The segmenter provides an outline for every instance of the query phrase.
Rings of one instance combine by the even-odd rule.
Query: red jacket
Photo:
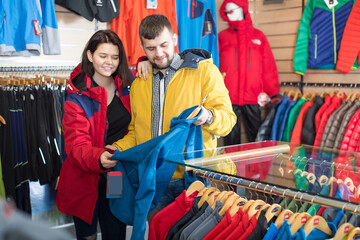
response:
[[[360,1],[356,1],[352,9],[346,24],[341,42],[336,69],[344,73],[349,73],[357,57],[360,62],[360,23],[359,25],[360,17]]]
[[[251,18],[248,9],[248,0],[225,0],[220,9],[220,16],[229,23],[230,27],[220,32],[219,37],[220,71],[226,73],[225,80],[225,84],[228,89],[231,100],[233,104],[241,105],[250,104],[257,104],[257,98],[260,92],[265,92],[270,96],[274,95],[280,92],[278,74],[276,64],[269,44],[265,35],[259,30],[253,27]],[[230,21],[224,11],[227,3],[232,2],[242,7],[245,15],[245,19],[240,21]]]
[[[105,171],[100,168],[99,159],[101,153],[105,151],[104,146],[104,141],[106,121],[107,103],[107,94],[104,88],[99,86],[95,87],[91,87],[91,81],[90,77],[80,75],[80,67],[78,66],[73,72],[70,77],[70,82],[67,91],[68,95],[64,107],[64,114],[63,121],[66,158],[61,169],[56,201],[58,209],[63,213],[78,217],[90,224],[93,216],[98,194],[98,185],[99,175]],[[114,82],[119,91],[120,98],[127,110],[130,112],[130,104],[129,95],[124,94],[125,91],[120,89],[122,81],[117,76]]]

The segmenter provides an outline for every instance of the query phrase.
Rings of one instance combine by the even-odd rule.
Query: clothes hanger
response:
[[[233,216],[239,211],[239,209],[243,207],[247,201],[244,198],[240,197],[236,200],[235,200],[231,207],[230,211],[230,215]]]
[[[293,236],[294,235],[311,217],[311,215],[310,214],[306,212],[301,212],[303,213],[299,213],[294,219],[292,223],[288,223],[291,224],[290,230]],[[296,193],[294,197],[294,201],[295,200],[297,193]],[[313,200],[316,196],[312,199],[313,202]],[[290,216],[293,217],[294,215]],[[298,193],[300,193],[299,191]]]
[[[209,187],[211,188],[206,189],[204,193],[198,203],[198,208],[200,208],[203,204],[210,196],[212,193],[216,192],[220,192],[217,188],[213,187]]]
[[[203,196],[203,195],[208,188],[207,187],[203,187],[205,188],[201,189],[197,195],[198,197]]]
[[[263,200],[259,199],[259,196],[249,208],[248,212],[249,218],[250,219],[258,212],[260,208],[266,204]],[[258,183],[255,187],[255,194],[256,192],[257,186],[261,183]]]
[[[321,175],[319,179],[318,180],[318,181],[320,185],[321,186],[322,186],[328,182],[328,177],[324,175]]]
[[[351,178],[347,177],[346,179],[345,177],[344,183],[348,186],[349,190],[353,193],[355,190],[355,186]]]
[[[274,187],[277,188],[275,187],[277,186],[273,186],[270,191],[270,195],[269,195],[272,199],[273,204],[269,206],[265,214],[265,217],[267,220],[268,223],[274,216],[278,216],[281,212],[282,208],[279,204],[275,203],[275,201],[273,197],[272,196],[272,192]],[[267,186],[264,187],[264,193],[265,191]],[[260,209],[261,211],[264,209]]]
[[[352,92],[348,94],[346,100],[346,102],[350,100],[351,101],[352,96],[353,98],[354,93]]]
[[[309,99],[310,100],[312,96],[312,94],[311,93],[307,91],[308,92],[305,92],[303,96],[305,99]]]
[[[352,97],[351,98],[352,103],[353,102],[357,99],[359,98],[360,94],[358,93],[354,93]]]
[[[220,193],[220,191],[214,191],[214,192],[210,194],[210,196],[205,200],[208,202],[209,206],[211,206],[212,209],[215,209],[216,204],[216,200],[218,196]]]
[[[189,115],[187,118],[188,119],[192,118],[196,116],[197,116],[201,109],[201,108],[203,105],[208,96],[208,94],[207,94],[202,101],[201,105],[200,105],[193,110]]]
[[[252,199],[252,195],[251,190],[249,193],[251,194],[250,198],[244,205],[242,209],[244,213],[245,212],[249,209],[249,207],[256,201]],[[256,182],[253,181],[251,183],[250,181],[249,187],[250,189],[250,186],[253,185],[251,184]]]
[[[327,183],[329,185],[333,182],[337,182],[337,181],[336,177],[330,177]]]
[[[313,173],[309,173],[306,177],[309,182],[313,184],[315,184],[316,178],[315,174]]]
[[[291,210],[287,209],[287,203],[285,200],[285,206],[284,208],[279,215],[275,221],[275,224],[279,230],[280,228],[284,222],[284,221],[289,219],[293,214],[293,212]],[[284,200],[284,196],[286,192],[289,189],[285,189],[287,190],[284,190],[282,197]],[[276,189],[276,186],[275,185],[272,189],[275,187]]]
[[[226,201],[223,206],[220,210],[219,213],[220,216],[224,216],[226,211],[231,207],[232,207],[236,200],[237,201],[240,197],[236,194],[234,194],[230,196]]]
[[[186,196],[189,196],[195,192],[198,191],[198,192],[204,188],[205,188],[205,187],[204,183],[198,180],[197,180],[190,184],[191,185],[187,188],[186,192]]]
[[[302,97],[302,95],[301,90],[300,92],[299,90],[295,92],[294,99],[296,101]]]
[[[258,219],[262,211],[271,207],[271,205],[267,203],[266,203],[257,211],[256,215],[256,219]]]
[[[336,233],[335,234],[333,239],[336,240],[340,240],[347,236],[349,236],[348,235],[354,227],[353,225],[347,222],[347,216],[348,215],[344,214],[345,220],[345,222],[338,228]],[[344,209],[347,203],[345,203],[342,208],[342,212],[344,213]]]
[[[332,90],[329,95],[331,96],[329,97],[331,97],[335,96],[338,92],[338,90]]]
[[[329,94],[325,91],[323,91],[320,95],[320,97],[324,98]]]
[[[304,227],[305,236],[307,236],[316,228],[330,236],[334,235],[333,234],[332,230],[329,227],[325,219],[321,216],[313,216],[307,221]]]
[[[345,96],[344,92],[339,92],[335,95],[338,97],[342,99],[346,98],[345,97]]]
[[[355,227],[357,228],[353,228],[350,232],[347,238],[347,240],[351,240],[356,239],[354,238],[360,234],[360,227]]]
[[[320,95],[316,92],[314,92],[311,97],[310,100],[310,101],[314,101],[317,95]]]
[[[6,125],[6,122],[4,118],[0,115],[0,127],[3,123],[3,125]]]
[[[290,90],[287,95],[290,99],[294,99],[295,95],[295,91],[294,90]]]

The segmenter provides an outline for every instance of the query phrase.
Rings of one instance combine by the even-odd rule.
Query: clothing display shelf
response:
[[[258,192],[290,198],[304,203],[306,202],[318,205],[337,208],[350,211],[356,214],[360,214],[360,206],[356,200],[351,199],[351,201],[323,194],[321,190],[325,184],[320,185],[320,180],[329,180],[336,181],[336,172],[342,176],[352,176],[360,175],[360,168],[356,167],[356,161],[360,160],[360,153],[340,151],[336,150],[296,144],[274,141],[259,142],[222,147],[214,149],[208,149],[201,152],[176,154],[178,159],[185,160],[181,162],[172,160],[167,161],[182,165],[186,171],[191,171],[195,177],[210,179],[214,181],[241,187]],[[309,188],[304,189],[300,179],[308,181]],[[344,164],[344,161],[340,162],[339,159],[350,159],[351,164]],[[202,156],[204,157],[190,159],[188,156]],[[354,185],[354,192],[359,187]],[[310,191],[310,184],[312,188]]]

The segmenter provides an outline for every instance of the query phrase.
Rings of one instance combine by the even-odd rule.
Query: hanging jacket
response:
[[[343,140],[344,135],[348,125],[351,119],[360,106],[360,101],[357,99],[356,99],[351,107],[345,114],[343,119],[342,120],[337,134],[334,145],[334,149],[340,149],[341,144]]]
[[[242,105],[249,104],[258,104],[258,94],[265,91],[270,97],[280,92],[278,74],[271,48],[265,35],[259,30],[253,27],[251,17],[248,8],[248,0],[225,0],[220,7],[220,16],[229,23],[230,27],[224,30],[219,33],[220,72],[226,73],[224,80],[229,93],[232,104]],[[236,21],[230,21],[225,13],[225,5],[230,2],[235,3],[242,8],[245,16],[244,20]]]
[[[310,0],[307,3],[301,19],[298,30],[293,65],[294,71],[299,74],[304,75],[307,68],[320,69],[335,69],[336,64],[341,41],[345,25],[355,0],[339,0],[337,5],[331,9],[329,9],[323,0]]]
[[[289,116],[290,113],[294,106],[296,105],[296,101],[291,99],[288,103],[283,117],[281,120],[281,123],[277,133],[278,137],[277,141],[281,141],[283,140],[283,136],[284,132]]]
[[[216,5],[215,1],[188,0],[190,1],[176,1],[176,10],[179,33],[178,44],[179,42],[179,52],[183,51],[187,49],[196,48],[200,48],[211,52],[214,64],[219,67],[218,35],[216,13]]]
[[[99,174],[106,172],[100,168],[99,157],[106,150],[104,147],[104,140],[106,123],[107,101],[107,95],[105,90],[102,86],[92,87],[90,77],[81,75],[79,65],[72,73],[70,77],[70,82],[67,91],[68,95],[64,107],[64,116],[63,120],[66,158],[61,168],[56,203],[59,210],[63,213],[78,217],[90,224],[92,220],[98,193],[98,186]],[[129,88],[120,89],[122,81],[117,76],[114,83],[119,92],[119,96],[126,109],[130,112],[129,92]]]
[[[265,119],[261,125],[258,131],[256,139],[256,142],[267,140],[270,140],[271,138],[271,132],[275,117],[278,106],[281,104],[281,99],[277,99],[272,102],[267,104],[267,107],[270,107],[270,109]]]
[[[137,62],[140,57],[144,55],[144,53],[140,46],[141,42],[140,41],[138,30],[142,19],[149,15],[154,14],[161,14],[167,17],[171,24],[174,33],[178,35],[178,29],[176,15],[176,5],[175,0],[156,0],[157,4],[157,8],[153,9],[147,8],[147,1],[141,0],[119,0],[119,16],[111,21],[111,30],[115,32],[119,37],[123,43],[128,60],[128,64],[134,66]],[[176,52],[178,52],[178,46],[176,46]],[[151,2],[156,2],[152,0]]]
[[[324,100],[324,103],[319,109],[316,113],[315,118],[315,131],[318,132],[318,131],[323,114],[331,104],[332,100],[332,98],[328,95],[327,95]]]
[[[316,146],[320,146],[321,141],[325,128],[327,122],[330,116],[335,110],[341,106],[342,98],[341,98],[336,95],[332,98],[332,101],[330,105],[323,114],[320,122],[319,127],[317,130],[315,140],[313,145]]]
[[[2,0],[0,4],[2,18],[0,44],[0,55],[5,56],[33,56],[41,54],[41,44],[43,48],[43,54],[48,55],[56,55],[61,54],[60,47],[60,43],[54,1],[44,0],[30,0],[26,1],[14,0]]]
[[[196,117],[188,119],[187,118],[196,107],[192,107],[183,111],[178,118],[176,117],[171,120],[170,130],[166,133],[134,147],[122,152],[116,150],[111,159],[115,160],[119,160],[113,170],[123,172],[123,196],[119,198],[110,199],[110,208],[114,216],[123,222],[129,225],[133,225],[133,229],[131,239],[144,239],[146,227],[146,218],[149,211],[156,207],[158,202],[162,196],[168,185],[177,166],[177,164],[167,161],[172,160],[183,164],[183,150],[189,153],[186,157],[190,159],[203,157],[202,147],[203,148],[201,127],[191,124],[201,115],[202,109]],[[193,181],[186,172],[185,177],[185,188]]]
[[[288,96],[284,96],[282,101],[278,107],[276,113],[272,127],[271,134],[271,139],[269,140],[278,140],[280,136],[278,134],[282,119],[283,119],[287,106],[290,100]]]
[[[336,69],[344,73],[348,73],[354,64],[357,57],[357,62],[359,62],[360,56],[360,27],[359,23],[360,19],[360,2],[356,1],[352,9],[346,24],[344,31],[343,36],[340,47],[338,61],[336,67]],[[357,69],[354,66],[353,69]]]
[[[313,145],[315,139],[316,133],[316,129],[315,120],[316,114],[321,107],[324,103],[324,99],[319,96],[315,97],[314,105],[311,107],[306,115],[305,120],[304,118],[303,128],[301,132],[301,143],[309,145]]]
[[[302,107],[298,116],[292,132],[290,142],[293,143],[301,144],[301,135],[305,118],[310,108],[314,105],[314,101],[309,101],[305,103],[304,104]]]
[[[225,136],[230,132],[236,121],[236,117],[232,110],[232,106],[228,96],[228,92],[222,80],[222,77],[216,66],[212,64],[211,55],[208,51],[197,49],[190,49],[179,54],[184,61],[174,74],[169,83],[164,98],[164,102],[162,128],[162,133],[169,131],[171,119],[179,115],[182,111],[195,105],[199,105],[207,94],[208,96],[203,106],[214,113],[214,118],[211,124],[201,126],[203,138],[204,149],[216,148],[217,144],[217,138],[212,135]],[[141,78],[136,79],[132,85],[131,95],[130,93],[131,103],[132,119],[129,128],[128,134],[122,139],[114,143],[117,148],[122,151],[145,142],[153,138],[152,133],[152,114],[148,114],[153,112],[152,106],[153,92],[153,76],[151,73],[146,81]],[[178,170],[175,173],[174,178],[183,178],[183,171]]]
[[[322,139],[320,146],[322,147],[333,148],[338,131],[342,120],[347,110],[352,106],[353,102],[351,101],[347,101],[342,104],[330,117],[326,125]]]
[[[286,124],[282,137],[282,141],[290,142],[291,138],[291,134],[292,132],[299,114],[304,103],[306,103],[309,99],[302,98],[298,100],[295,105],[291,110],[289,114],[288,120],[287,120]]]

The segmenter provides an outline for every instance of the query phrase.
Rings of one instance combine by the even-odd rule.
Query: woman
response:
[[[130,119],[129,88],[132,74],[129,70],[123,45],[121,41],[115,33],[109,30],[100,30],[91,37],[83,51],[81,64],[72,72],[69,85],[67,90],[68,94],[64,107],[64,116],[63,121],[66,158],[61,169],[56,202],[59,210],[73,216],[77,239],[95,239],[97,231],[97,222],[99,222],[103,239],[125,239],[126,225],[118,220],[111,214],[106,197],[106,181],[104,173],[116,165],[116,161],[110,160],[112,150],[106,146],[125,136]]]

